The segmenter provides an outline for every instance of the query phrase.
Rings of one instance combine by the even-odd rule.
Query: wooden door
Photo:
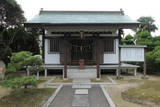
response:
[[[94,41],[94,45],[95,43],[93,50],[93,59],[96,60],[96,63],[98,59],[99,61],[100,62],[98,63],[103,64],[104,52],[104,44],[103,39],[99,38],[95,38]],[[97,58],[98,57],[100,58]]]
[[[64,64],[65,59],[67,62],[67,64],[71,64],[71,47],[70,43],[66,40],[65,39],[61,39],[60,42],[60,60],[61,64]],[[66,54],[66,58],[65,56]]]

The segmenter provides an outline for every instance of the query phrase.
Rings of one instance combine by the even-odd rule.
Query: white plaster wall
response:
[[[134,47],[130,48],[121,48],[121,61],[144,61],[144,48]]]
[[[118,62],[118,56],[119,48],[118,50],[119,43],[118,39],[116,39],[114,40],[115,44],[115,52],[113,53],[104,53],[104,64],[117,64]]]
[[[48,44],[49,40],[47,39],[45,39],[45,64],[60,64],[60,54],[58,53],[49,53],[49,49],[48,51],[49,48],[48,45],[49,47],[49,42]]]

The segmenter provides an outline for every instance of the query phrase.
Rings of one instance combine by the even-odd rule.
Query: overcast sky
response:
[[[16,0],[21,6],[25,13],[26,14],[24,14],[27,19],[28,20],[34,17],[34,15],[38,14],[41,7],[42,8],[45,10],[86,10],[103,11],[107,11],[112,10],[110,11],[119,10],[121,8],[124,10],[125,14],[129,15],[133,20],[135,20],[141,16],[152,16],[156,21],[156,25],[158,26],[159,30],[155,33],[153,34],[160,35],[160,4],[160,0]]]

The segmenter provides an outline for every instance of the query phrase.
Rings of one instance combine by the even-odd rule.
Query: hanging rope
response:
[[[94,46],[96,44],[94,43],[86,45],[79,45],[81,46],[77,45],[71,44],[71,46],[76,47],[87,47]]]

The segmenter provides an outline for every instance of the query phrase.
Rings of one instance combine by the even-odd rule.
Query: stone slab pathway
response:
[[[91,88],[91,85],[89,84],[88,85],[86,84],[86,85],[82,83],[88,83],[92,82],[90,80],[90,79],[81,78],[77,78],[73,80],[73,84],[74,83],[76,84],[72,85],[72,89],[73,88],[79,89],[77,88],[82,89],[80,88],[86,89]]]
[[[89,103],[88,90],[89,88],[90,90],[91,86],[90,84],[89,85],[85,85],[81,83],[90,83],[90,81],[91,83],[90,79],[78,78],[79,79],[75,79],[74,78],[73,83],[77,83],[71,87],[75,89],[75,91],[74,98],[72,102],[72,107],[89,107]]]
[[[88,95],[88,89],[76,89],[75,92],[75,94],[82,95]]]
[[[72,103],[72,107],[89,107],[89,102],[88,95],[74,95],[74,98]]]
[[[88,88],[86,89],[91,88],[91,85],[89,85],[85,84],[87,85],[83,84],[76,84],[72,86],[72,88],[79,89],[85,89]]]
[[[63,86],[59,93],[57,95],[54,100],[49,107],[110,107],[107,100],[106,99],[99,85],[95,85],[90,88],[87,88],[88,92],[88,94],[82,95],[75,94],[75,91],[80,89],[78,88],[79,89],[73,88],[71,87],[73,86]]]

